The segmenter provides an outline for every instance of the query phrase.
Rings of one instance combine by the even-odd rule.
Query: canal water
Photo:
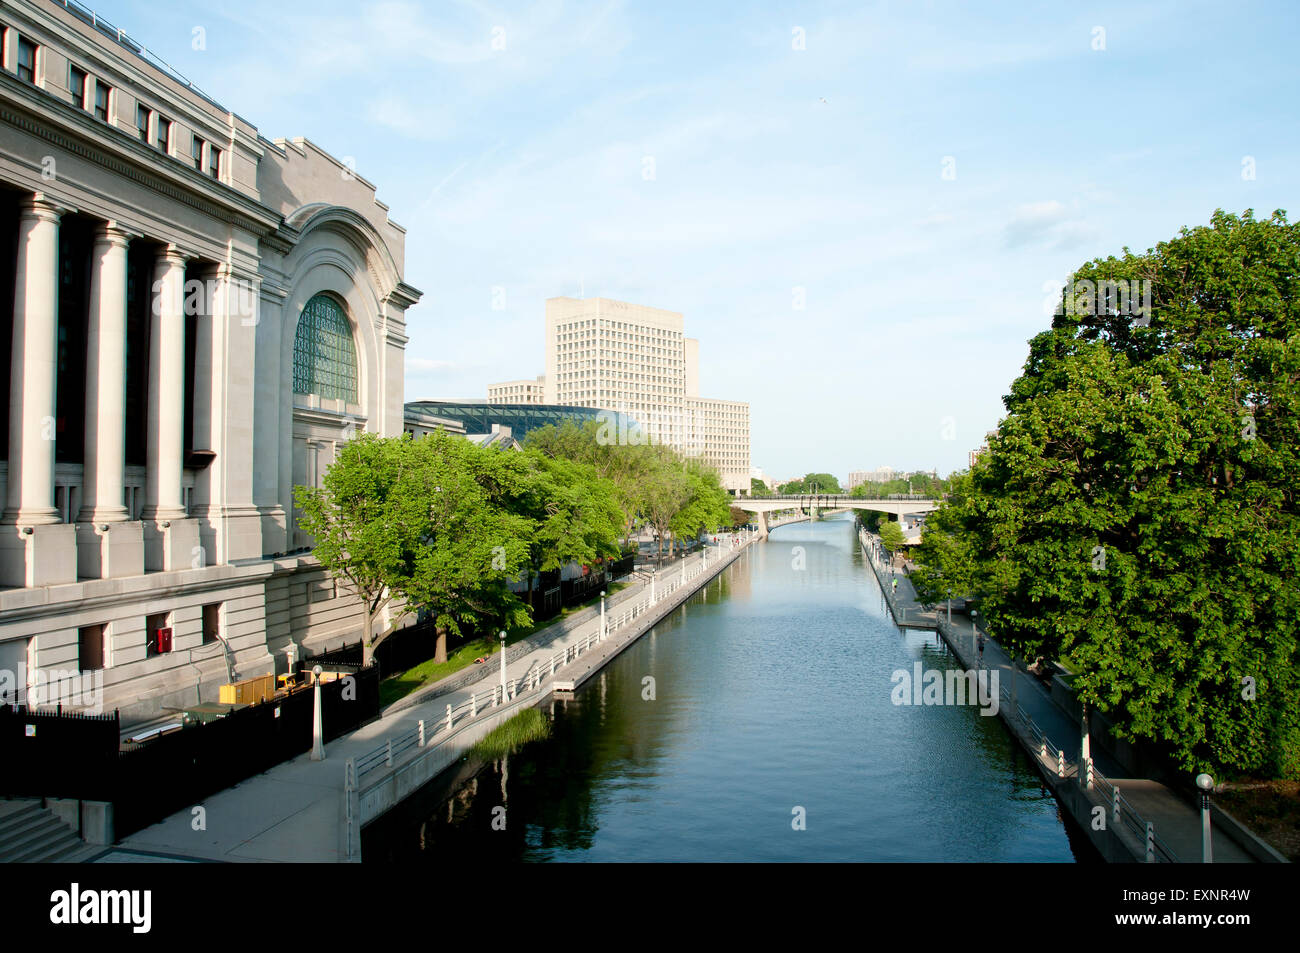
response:
[[[977,706],[895,705],[891,699],[896,670],[959,667],[930,632],[900,631],[892,622],[874,576],[859,550],[851,517],[780,527],[581,688],[572,700],[547,702],[552,734],[497,763],[466,759],[361,833],[364,862],[599,861],[1090,861],[1096,858],[1084,835],[1067,826],[1053,799],[998,717],[982,716]]]

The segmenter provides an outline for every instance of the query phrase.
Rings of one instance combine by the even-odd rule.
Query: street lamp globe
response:
[[[1214,780],[1208,773],[1201,773],[1196,777],[1195,782],[1197,787],[1204,792],[1210,792],[1214,786]]]

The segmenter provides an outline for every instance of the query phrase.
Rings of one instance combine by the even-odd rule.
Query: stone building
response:
[[[214,697],[220,683],[280,668],[296,646],[356,635],[361,609],[313,560],[295,523],[292,488],[317,482],[341,441],[359,431],[402,433],[405,312],[421,294],[403,281],[404,235],[368,182],[306,139],[272,140],[179,77],[126,34],[72,3],[25,0],[0,4],[0,365],[9,371],[0,421],[0,669],[26,700],[120,709],[129,723]],[[68,697],[59,684],[87,671],[103,682],[102,698]]]

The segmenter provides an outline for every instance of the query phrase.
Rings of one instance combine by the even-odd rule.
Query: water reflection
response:
[[[553,734],[499,762],[464,761],[362,833],[366,862],[522,860],[771,860],[1066,861],[1093,858],[1086,841],[1076,846],[1051,796],[996,717],[981,717],[976,706],[894,706],[890,697],[893,670],[956,664],[930,632],[902,632],[890,621],[882,594],[857,548],[850,519],[784,526],[620,656],[571,700],[548,703]],[[806,830],[793,829],[798,808],[806,812]],[[654,677],[654,700],[647,700],[645,676]]]

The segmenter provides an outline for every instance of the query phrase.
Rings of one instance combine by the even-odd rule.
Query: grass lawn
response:
[[[446,663],[435,664],[431,658],[407,670],[387,677],[381,682],[379,692],[381,709],[413,692],[474,664],[475,657],[492,656],[499,647],[499,638],[484,636],[472,640],[448,652]],[[506,642],[510,645],[564,619],[588,606],[599,604],[599,595],[583,604],[562,609],[560,614],[544,622],[508,630]],[[625,582],[616,582],[609,585],[606,590],[610,597],[630,584]],[[500,665],[499,660],[494,659],[495,664]]]

